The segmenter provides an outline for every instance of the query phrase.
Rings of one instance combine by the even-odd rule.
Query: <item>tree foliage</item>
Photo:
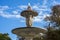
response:
[[[45,18],[45,19],[50,21],[54,23],[56,23],[54,24],[59,26],[60,24],[60,5],[55,5],[57,6],[53,6],[52,9],[51,16]]]
[[[46,38],[44,39],[49,40],[60,40],[60,28],[59,30],[60,26],[60,5],[56,5],[52,7],[52,9],[51,16],[45,18],[46,20],[51,22],[52,26],[48,26],[47,30],[48,30],[46,34]],[[55,26],[55,27],[54,28],[54,26]]]
[[[0,40],[11,40],[11,38],[7,35],[9,34],[3,33],[5,34],[0,33]]]
[[[60,40],[60,30],[56,30],[58,29],[54,30],[53,31],[54,27],[53,29],[50,27],[48,27],[48,31],[47,31],[45,39],[48,40]]]

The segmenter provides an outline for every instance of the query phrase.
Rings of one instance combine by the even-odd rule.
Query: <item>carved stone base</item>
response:
[[[25,39],[23,40],[33,40],[33,38],[29,37],[25,37]]]

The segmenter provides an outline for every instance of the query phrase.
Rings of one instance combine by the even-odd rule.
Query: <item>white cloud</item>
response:
[[[24,20],[20,20],[20,22],[27,22]]]
[[[27,5],[22,5],[18,6],[19,8],[23,10],[27,8]]]
[[[31,8],[35,9],[39,9],[40,8],[36,5],[35,5]]]
[[[12,11],[13,14],[18,14],[18,11]]]
[[[21,16],[17,14],[16,15],[12,14],[7,13],[9,12],[0,11],[0,16],[7,18],[23,18]]]
[[[46,6],[48,5],[34,5],[33,4],[32,9],[40,12],[41,11],[51,11],[51,9]]]
[[[32,7],[33,10],[37,11],[39,15],[37,17],[34,17],[34,22],[41,22],[46,16],[50,16],[48,13],[44,13],[43,11],[48,11],[51,12],[51,9],[48,7],[47,2],[48,2],[48,0],[45,0],[43,1],[44,3],[42,5],[39,5],[37,4],[37,5],[32,5],[31,7]],[[6,11],[4,12],[4,10],[6,10],[9,9],[9,6],[0,6],[0,16],[5,17],[5,18],[22,18],[23,19],[19,14],[19,15],[17,10],[12,10],[12,12],[13,14],[10,14],[9,12]],[[27,9],[27,5],[21,5],[17,7],[20,9],[20,11],[23,10]],[[60,4],[60,3],[56,2],[55,0],[53,0],[52,4],[56,5],[55,4]],[[21,20],[21,22],[24,22],[24,20]],[[5,12],[6,12],[6,13]],[[9,13],[9,14],[8,13]]]
[[[4,10],[9,9],[9,6],[0,6],[0,10]]]
[[[43,12],[44,11],[40,11],[38,15],[41,15]]]
[[[0,16],[5,17],[5,18],[21,18],[21,16],[18,14],[18,11],[12,11],[12,13],[11,12],[7,12],[6,10],[10,9],[10,7],[9,6],[0,6]],[[13,13],[13,14],[12,13]]]
[[[43,16],[40,16],[34,17],[34,22],[40,22],[45,18],[44,14]]]
[[[34,17],[34,22],[39,22],[43,21],[46,16],[50,16],[50,15],[46,13],[42,14],[44,13],[43,12],[39,13],[40,14],[36,17]]]
[[[44,0],[43,3],[43,5],[46,5],[48,0]]]
[[[50,11],[52,10],[45,5],[39,6],[41,5],[37,6],[39,5],[35,5],[31,7],[33,8],[33,9],[39,12],[37,13],[40,14],[36,17],[34,17],[34,22],[41,22],[46,16],[50,16],[49,15],[48,13],[43,13],[43,11]]]
[[[0,11],[0,16],[3,12],[4,11]]]
[[[7,18],[20,18],[21,16],[20,15],[16,15],[8,14],[2,14],[4,13],[0,14],[0,16]]]
[[[60,2],[57,2],[57,0],[54,0],[52,4],[54,5],[52,6],[56,5],[60,5]]]
[[[49,9],[47,9],[47,7],[45,6],[34,5],[32,6],[32,9],[36,10],[36,11],[39,11],[39,16],[38,16],[34,18],[34,22],[41,22],[45,18],[45,15],[42,15],[43,11],[49,10]],[[0,16],[5,17],[5,18],[21,18],[24,19],[18,14],[18,11],[16,10],[14,11],[14,10],[12,11],[13,14],[11,14],[10,13],[6,11],[4,12],[4,10],[7,10],[8,9],[8,6],[4,6],[3,7],[1,6],[2,9],[4,9],[4,10],[0,10]],[[20,9],[24,10],[24,9],[26,9],[27,7],[26,5],[21,5],[21,6],[18,6]],[[25,22],[24,20],[20,20],[21,22]],[[5,7],[5,8],[4,7]],[[41,15],[42,15],[42,16]]]

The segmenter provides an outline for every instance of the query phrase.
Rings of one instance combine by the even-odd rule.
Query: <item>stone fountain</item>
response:
[[[33,40],[34,37],[40,33],[44,33],[45,30],[40,28],[34,27],[32,27],[32,22],[34,17],[38,15],[38,13],[36,11],[32,10],[32,9],[29,5],[27,9],[27,10],[22,11],[20,15],[26,18],[26,27],[22,27],[16,28],[12,30],[12,33],[15,34],[20,37],[24,38],[24,40]]]

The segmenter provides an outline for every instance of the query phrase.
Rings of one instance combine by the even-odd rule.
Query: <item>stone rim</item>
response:
[[[29,16],[27,15],[37,16],[38,14],[38,13],[32,10],[26,10],[22,11],[20,15],[24,17]]]
[[[42,32],[43,31],[45,32],[45,30],[40,28],[36,28],[36,27],[20,27],[20,28],[17,28],[12,30],[12,33],[16,34],[16,35],[19,35],[19,36],[31,36],[31,37],[37,34],[39,34],[41,32],[41,33],[44,33]],[[30,33],[31,30],[33,33],[36,33],[36,34],[32,34],[32,33]],[[19,32],[18,33],[16,33],[19,30]],[[22,29],[23,31],[20,31]],[[27,30],[30,30],[29,32]],[[16,32],[14,33],[15,30]],[[26,31],[24,32],[24,30]],[[28,32],[27,34],[26,32]],[[32,29],[32,30],[29,29]],[[20,33],[22,33],[20,34]],[[19,29],[20,29],[20,30]],[[25,29],[26,29],[26,30]],[[36,29],[36,30],[35,29]],[[17,30],[17,31],[16,30]],[[30,33],[30,34],[29,33]]]

